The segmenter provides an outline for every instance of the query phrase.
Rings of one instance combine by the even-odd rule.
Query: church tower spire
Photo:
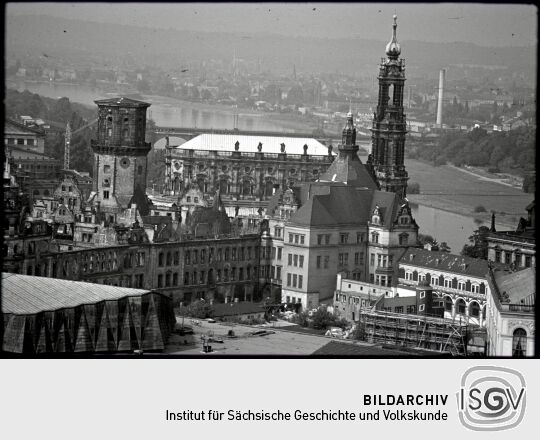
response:
[[[372,125],[372,158],[374,171],[382,191],[394,192],[405,198],[408,176],[404,163],[404,149],[406,132],[406,121],[403,104],[405,75],[405,60],[400,58],[401,48],[397,40],[397,16],[394,15],[392,37],[386,48],[387,58],[383,58],[379,67],[379,92],[377,106]]]

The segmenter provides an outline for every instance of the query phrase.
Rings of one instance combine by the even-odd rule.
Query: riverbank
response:
[[[471,211],[470,206],[465,205],[452,200],[419,194],[411,194],[406,196],[412,204],[417,204],[454,214],[457,214],[472,218],[479,226],[483,224],[488,225],[491,223],[491,212],[481,213],[475,213]],[[512,230],[516,228],[519,217],[512,215],[496,214],[496,222],[497,228],[501,228]]]

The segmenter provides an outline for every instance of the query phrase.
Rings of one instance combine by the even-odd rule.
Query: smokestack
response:
[[[443,101],[444,89],[445,73],[446,73],[445,69],[441,69],[440,71],[439,84],[439,94],[438,101],[437,118],[436,122],[437,126],[442,127],[442,121]]]

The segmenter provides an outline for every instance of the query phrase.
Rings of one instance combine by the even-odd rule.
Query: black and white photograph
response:
[[[370,358],[444,359],[468,358],[489,363],[491,358],[535,358],[535,307],[536,289],[535,224],[537,37],[537,8],[531,4],[416,3],[7,3],[5,10],[3,234],[0,341],[3,358],[112,359],[160,359],[195,358],[202,363],[209,359],[251,358]],[[288,374],[265,377],[265,387],[303,379],[293,367]],[[469,429],[485,429],[469,420]],[[338,371],[326,371],[327,381]]]

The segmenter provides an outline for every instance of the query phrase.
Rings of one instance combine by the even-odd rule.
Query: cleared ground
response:
[[[312,354],[336,339],[319,335],[296,333],[292,331],[280,330],[279,326],[252,327],[241,325],[234,325],[201,321],[199,326],[193,325],[194,335],[182,336],[173,334],[165,352],[166,354],[189,355],[199,355],[203,354],[201,335],[223,337],[224,343],[211,343],[213,351],[204,356],[238,355],[289,356],[304,356]],[[395,352],[391,353],[371,344],[343,340],[339,340],[340,343],[362,347],[362,355],[373,356],[397,355]],[[265,336],[250,335],[251,332],[265,329],[276,332]],[[233,329],[237,338],[227,338],[227,334],[230,329]],[[192,325],[186,319],[186,325]]]

